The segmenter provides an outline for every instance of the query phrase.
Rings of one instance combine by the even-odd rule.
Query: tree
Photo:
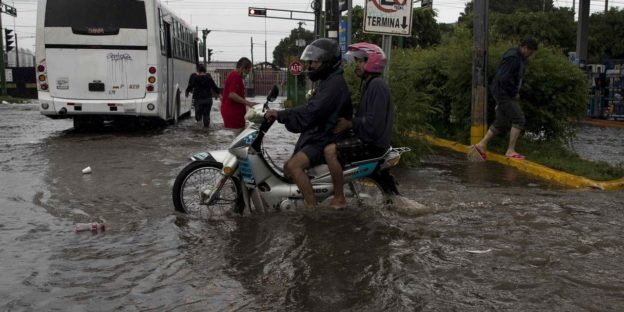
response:
[[[573,19],[574,13],[568,8],[559,8],[546,12],[530,12],[525,10],[509,14],[505,14],[494,12],[490,13],[490,34],[493,39],[497,39],[515,42],[519,42],[524,37],[533,37],[541,44],[549,46],[560,47],[564,53],[575,50],[576,40],[576,26]]]
[[[273,63],[280,67],[286,67],[290,58],[295,57],[299,57],[304,48],[296,45],[297,39],[303,39],[307,45],[313,41],[315,37],[314,33],[305,29],[300,26],[292,30],[289,37],[283,38],[273,51]]]
[[[412,29],[410,37],[403,37],[403,47],[417,47],[426,48],[437,44],[441,41],[440,29],[435,19],[436,15],[435,11],[426,9],[414,8],[412,14]],[[352,13],[352,42],[360,42],[365,41],[381,45],[382,35],[366,33],[363,32],[363,7],[358,5],[353,8]],[[397,45],[401,41],[401,37],[393,36],[394,44]]]
[[[489,11],[492,12],[507,14],[513,13],[518,11],[539,12],[549,12],[555,9],[552,0],[498,0],[489,2]],[[464,23],[472,23],[472,17],[473,3],[471,2],[466,3],[464,11],[460,16],[457,22]]]
[[[588,45],[589,55],[588,59],[590,63],[600,63],[603,56],[607,56],[612,59],[624,59],[624,41],[621,39],[624,38],[624,9],[620,10],[612,8],[605,13],[596,13],[591,15],[589,23]]]

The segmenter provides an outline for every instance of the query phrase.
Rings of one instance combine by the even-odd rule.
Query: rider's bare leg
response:
[[[330,203],[330,207],[336,209],[346,208],[346,200],[344,194],[343,186],[344,180],[343,173],[343,169],[337,157],[337,153],[336,144],[333,143],[326,146],[324,150],[324,155],[332,178],[332,182],[334,187],[334,194],[333,198]]]
[[[310,181],[308,175],[303,171],[310,166],[310,161],[306,154],[300,151],[299,151],[290,159],[286,163],[284,167],[285,174],[293,180],[296,184],[303,195],[306,206],[311,207],[317,207],[317,201]]]

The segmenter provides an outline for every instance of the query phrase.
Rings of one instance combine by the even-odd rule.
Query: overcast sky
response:
[[[189,23],[201,29],[210,29],[211,31],[207,38],[208,47],[214,50],[213,60],[224,61],[234,61],[243,56],[251,57],[252,43],[253,37],[253,56],[254,62],[260,62],[265,60],[265,40],[267,44],[267,61],[272,62],[272,51],[282,38],[287,37],[292,29],[298,27],[298,21],[252,17],[248,17],[247,12],[248,7],[263,7],[268,8],[312,12],[310,5],[311,0],[163,0],[172,9]],[[2,25],[7,28],[16,29],[19,47],[34,50],[37,0],[2,0],[2,2],[13,6],[17,8],[17,19],[2,13]],[[433,6],[438,15],[438,22],[450,23],[456,21],[468,1],[462,0],[433,0]],[[591,13],[604,9],[604,0],[591,0]],[[555,0],[555,6],[571,7],[573,0]],[[609,5],[624,7],[624,0],[609,0]],[[313,32],[313,22],[305,22],[304,27]],[[313,14],[302,14],[296,16],[313,19]],[[353,0],[354,5],[363,5],[365,0]],[[418,2],[413,6],[420,6]]]

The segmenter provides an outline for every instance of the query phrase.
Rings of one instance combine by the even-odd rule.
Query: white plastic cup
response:
[[[90,166],[88,166],[82,170],[82,173],[85,174],[89,174],[93,171],[92,170]]]
[[[77,223],[75,227],[75,232],[90,231],[97,232],[99,228],[99,230],[104,231],[106,230],[106,225],[103,223],[94,222],[90,223]]]

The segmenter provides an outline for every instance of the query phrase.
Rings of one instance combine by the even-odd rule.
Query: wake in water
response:
[[[429,207],[411,199],[401,196],[396,196],[393,200],[392,204],[390,204],[388,208],[397,212],[413,216],[417,216],[421,215],[434,213],[437,210],[433,207]]]

